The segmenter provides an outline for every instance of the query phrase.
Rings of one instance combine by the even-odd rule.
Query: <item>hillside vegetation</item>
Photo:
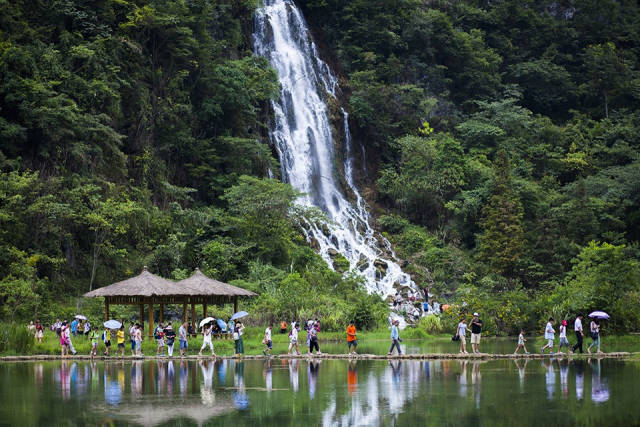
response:
[[[523,1],[301,0],[300,5],[329,61],[340,75],[355,139],[366,147],[367,171],[360,180],[380,223],[418,283],[454,305],[453,317],[469,308],[482,312],[489,331],[507,334],[522,326],[534,329],[543,318],[603,308],[614,317],[609,325],[620,331],[638,330],[640,322],[640,62],[640,11],[636,2],[604,0]],[[291,208],[298,193],[278,180],[278,160],[268,143],[269,100],[278,94],[277,76],[266,61],[251,54],[251,35],[255,0],[0,0],[0,211],[0,309],[5,320],[53,319],[82,309],[97,315],[99,306],[76,298],[89,290],[138,273],[144,265],[167,278],[182,279],[198,267],[211,276],[258,292],[261,296],[248,307],[264,319],[323,317],[328,328],[340,328],[352,316],[362,328],[382,324],[388,308],[378,297],[366,295],[360,278],[332,271],[308,245],[296,224],[301,210]]]

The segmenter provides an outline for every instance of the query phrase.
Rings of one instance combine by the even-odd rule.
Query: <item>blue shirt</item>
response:
[[[71,322],[71,330],[72,332],[76,332],[78,323],[80,323],[76,320],[75,320]]]
[[[391,339],[398,339],[399,337],[398,329],[396,325],[393,325],[391,329]]]

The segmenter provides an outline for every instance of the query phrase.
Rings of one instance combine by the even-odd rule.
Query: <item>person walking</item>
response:
[[[525,354],[530,354],[526,349],[525,341],[526,342],[527,341],[524,337],[524,333],[526,332],[522,328],[518,337],[518,341],[517,346],[513,354],[517,354],[518,350],[521,348],[524,350]]]
[[[142,344],[143,335],[142,330],[142,325],[138,323],[136,326],[135,340],[136,354],[137,356],[142,357],[143,355],[141,346]]]
[[[68,349],[68,351],[70,351],[72,355],[76,355],[77,353],[73,344],[69,327],[67,327],[65,331],[66,336],[66,340]]]
[[[40,321],[36,321],[35,330],[35,337],[39,344],[40,342],[41,344],[44,333],[44,330],[42,326]]]
[[[66,336],[66,332],[67,328],[66,321],[61,323],[59,338],[60,337],[61,352],[61,356],[63,357],[68,356],[69,351],[68,348],[68,342]]]
[[[476,311],[473,316],[474,316],[471,322],[471,339],[472,351],[475,355],[479,353],[479,345],[480,341],[483,322],[479,319],[479,315]]]
[[[309,354],[312,354],[314,349],[315,349],[317,354],[321,354],[320,353],[318,338],[318,330],[314,325],[309,329],[308,333],[310,338],[309,339]]]
[[[241,322],[237,322],[235,328],[233,336],[235,343],[235,353],[236,357],[242,356],[244,352],[243,340],[242,336],[243,334],[244,326]]]
[[[269,324],[265,330],[264,334],[263,343],[266,347],[266,348],[267,349],[263,350],[263,355],[267,356],[271,356],[272,344],[272,331],[273,325]]]
[[[542,354],[547,348],[550,350],[549,354],[553,354],[553,347],[555,335],[555,331],[553,327],[553,323],[554,321],[553,317],[550,317],[547,324],[546,324],[544,336],[545,340],[547,340],[547,344],[540,349]]]
[[[295,347],[296,355],[300,355],[298,340],[298,336],[300,328],[299,324],[298,324],[294,322],[292,324],[293,326],[291,331],[289,335],[290,342],[287,354],[291,354],[291,352]]]
[[[79,323],[78,319],[74,318],[71,323],[71,333],[74,337],[75,336],[77,335],[77,331],[78,323]]]
[[[117,332],[117,346],[116,355],[116,357],[119,351],[122,357],[126,356],[125,355],[125,342],[124,325],[121,325],[121,326]]]
[[[565,345],[567,349],[567,354],[571,354],[571,351],[568,340],[566,335],[567,325],[567,321],[563,319],[559,328],[559,348],[558,353],[563,353],[562,349]]]
[[[580,313],[576,318],[575,322],[574,323],[574,330],[576,335],[577,341],[572,350],[573,350],[574,353],[578,348],[582,355],[583,351],[583,338],[584,336],[582,322],[583,317]]]
[[[97,356],[98,343],[99,335],[97,331],[93,329],[90,334],[91,345],[90,356],[92,359],[96,356]]]
[[[460,348],[459,353],[462,354],[469,354],[466,350],[466,331],[467,327],[466,320],[465,318],[462,318],[457,327],[456,335],[459,339],[460,343]]]
[[[110,348],[111,344],[110,337],[110,332],[105,326],[105,328],[102,335],[102,340],[105,345],[105,352],[103,353],[105,356],[109,356]]]
[[[173,356],[173,352],[176,335],[175,331],[173,330],[172,326],[169,322],[164,330],[164,332],[166,340],[166,345],[169,358]]]
[[[163,324],[159,323],[155,329],[154,332],[154,338],[156,339],[157,345],[157,350],[156,355],[163,356],[164,356],[164,331]]]
[[[398,328],[399,322],[396,318],[392,323],[390,338],[392,342],[391,346],[389,350],[388,355],[392,355],[395,346],[396,350],[397,348],[398,355],[402,355],[399,343],[401,340],[399,336],[399,332]]]
[[[91,329],[91,325],[89,321],[87,319],[84,323],[84,335],[88,337],[90,333]]]
[[[130,323],[129,331],[128,329],[130,339],[131,355],[135,357],[136,345],[136,326],[132,320]]]
[[[187,349],[188,349],[188,335],[187,322],[183,322],[178,331],[179,346],[181,357],[184,357]]]
[[[208,325],[205,325],[203,329],[203,343],[200,350],[199,355],[200,356],[202,356],[202,350],[204,350],[207,345],[211,348],[212,357],[216,357],[214,350],[214,348],[212,342],[212,326]]]
[[[592,342],[587,349],[587,353],[591,353],[591,348],[595,345],[597,349],[597,353],[601,353],[600,346],[600,337],[599,330],[600,328],[599,321],[596,317],[596,319],[593,319],[590,323],[590,329],[591,337],[593,341]]]
[[[349,354],[357,354],[356,350],[358,343],[357,344],[356,328],[353,321],[352,320],[346,330],[347,336],[348,355]],[[351,349],[353,346],[353,352]]]

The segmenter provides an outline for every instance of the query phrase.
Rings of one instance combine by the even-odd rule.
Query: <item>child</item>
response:
[[[121,325],[121,326],[117,332],[117,342],[116,357],[119,351],[122,357],[126,356],[125,355],[125,340],[124,329],[124,325]]]
[[[558,352],[561,353],[563,352],[561,351],[564,345],[567,347],[567,354],[568,354],[572,353],[570,349],[568,340],[566,334],[567,326],[567,322],[566,320],[562,320],[561,325],[559,328],[560,335],[559,336],[559,348]]]
[[[525,341],[526,342],[527,341],[524,337],[524,329],[521,329],[520,333],[518,337],[518,343],[516,348],[513,354],[517,354],[518,351],[521,347],[525,352],[525,354],[530,354],[526,349]]]
[[[110,347],[111,343],[110,338],[110,334],[109,329],[105,328],[102,335],[102,339],[105,345],[105,350],[104,355],[108,357],[109,355]]]
[[[98,340],[99,336],[97,331],[93,330],[90,334],[91,345],[90,356],[93,359],[96,355],[97,357]]]
[[[467,325],[466,323],[466,319],[463,318],[458,325],[456,336],[459,337],[460,343],[460,348],[459,353],[462,354],[469,354],[466,350],[466,339],[465,337]]]
[[[553,354],[553,345],[554,341],[555,331],[553,328],[553,324],[554,320],[553,317],[550,317],[547,324],[546,324],[544,337],[547,342],[545,346],[541,348],[541,353],[545,354],[544,353],[545,349],[549,349],[550,350],[549,354]]]

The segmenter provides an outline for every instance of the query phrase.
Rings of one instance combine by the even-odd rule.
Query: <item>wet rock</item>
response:
[[[319,241],[314,237],[312,237],[310,243],[311,248],[312,248],[317,251],[319,251],[321,248]]]
[[[339,253],[336,249],[332,248],[329,248],[328,251],[329,256],[332,258],[334,258],[339,255]]]

